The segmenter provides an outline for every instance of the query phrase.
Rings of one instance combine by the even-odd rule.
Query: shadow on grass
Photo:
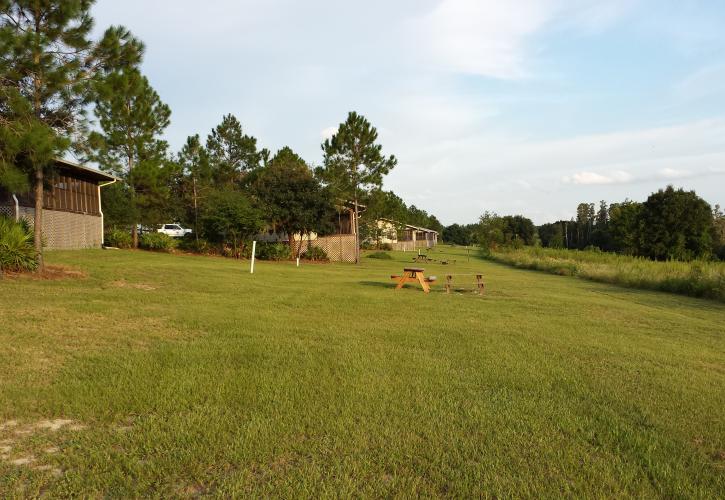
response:
[[[391,281],[390,283],[379,281],[360,281],[359,284],[367,286],[376,287],[381,288],[394,289],[396,285],[396,283]]]

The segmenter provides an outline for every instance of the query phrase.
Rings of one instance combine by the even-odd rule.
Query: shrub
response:
[[[178,248],[182,250],[194,253],[203,254],[209,254],[214,252],[211,246],[208,241],[202,238],[197,239],[194,235],[185,235],[181,240],[177,240],[178,242]]]
[[[379,251],[368,255],[368,257],[374,259],[387,260],[391,260],[394,258],[389,254],[385,252]]]
[[[32,232],[27,221],[20,222],[16,222],[6,217],[0,216],[0,270],[21,271],[32,271],[38,268],[38,264],[34,249]]]
[[[286,260],[290,258],[291,254],[289,245],[282,243],[258,242],[256,249],[256,258],[263,260]]]
[[[361,249],[366,250],[371,250],[375,249],[375,245],[374,241],[366,240],[361,242]]]
[[[393,249],[393,247],[391,243],[382,243],[379,248],[384,251],[392,251]]]
[[[132,245],[132,240],[131,235],[128,231],[120,230],[122,229],[113,228],[106,233],[104,239],[104,244],[108,246],[120,248],[130,248]]]
[[[172,250],[177,246],[178,242],[166,234],[156,232],[154,233],[145,233],[141,235],[139,242],[141,248],[149,250],[170,252]]]
[[[314,261],[325,261],[329,259],[326,253],[321,247],[314,246],[307,249],[303,255],[306,259]]]

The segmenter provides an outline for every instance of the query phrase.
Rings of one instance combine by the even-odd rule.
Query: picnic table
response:
[[[404,268],[404,272],[403,275],[391,275],[391,279],[399,281],[395,289],[398,290],[402,288],[406,283],[419,283],[425,293],[430,293],[430,288],[429,284],[435,281],[437,277],[431,276],[427,278],[424,275],[424,269],[420,268]]]
[[[445,285],[446,293],[450,293],[455,287],[457,283],[459,284],[463,281],[467,281],[461,278],[464,277],[472,277],[473,291],[476,293],[483,295],[485,292],[485,284],[482,273],[461,273],[457,274],[447,274],[445,277],[446,280]]]

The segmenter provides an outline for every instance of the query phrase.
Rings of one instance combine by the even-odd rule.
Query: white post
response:
[[[296,264],[298,268],[299,266],[300,260],[299,255],[296,259]]]
[[[251,256],[251,262],[250,273],[253,274],[254,270],[255,257],[256,247],[256,241],[253,241],[253,244]]]

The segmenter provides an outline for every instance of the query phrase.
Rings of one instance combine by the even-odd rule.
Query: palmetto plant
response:
[[[32,271],[36,269],[38,264],[33,245],[33,233],[26,221],[16,222],[6,217],[0,216],[0,270],[17,271]]]

